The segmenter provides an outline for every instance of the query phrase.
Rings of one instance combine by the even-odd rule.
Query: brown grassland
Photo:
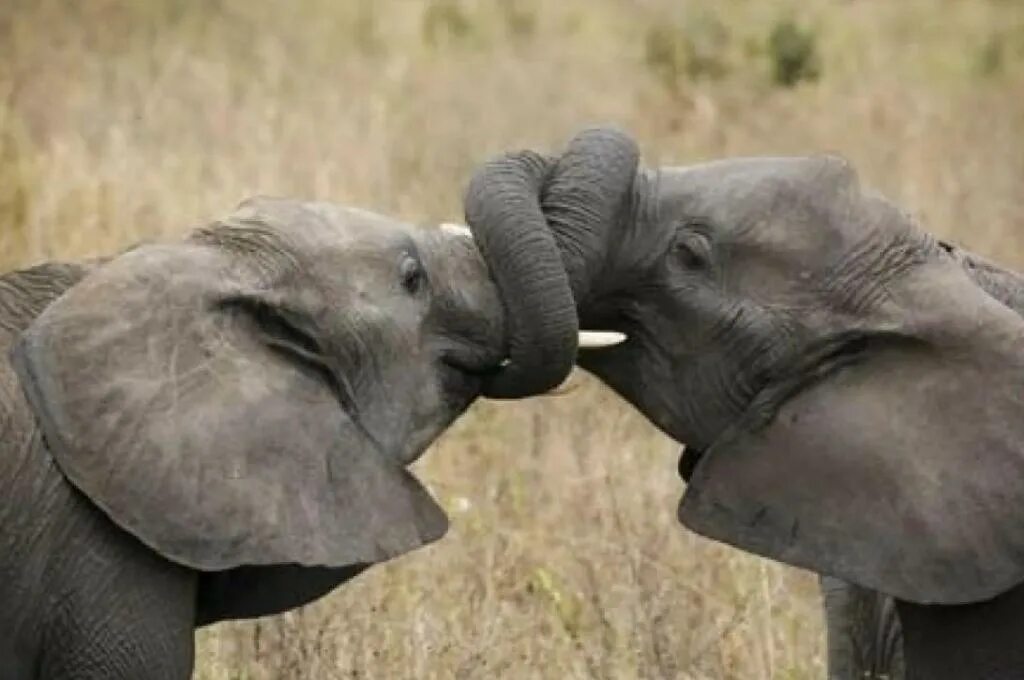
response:
[[[460,193],[475,163],[511,147],[555,148],[585,124],[614,121],[636,134],[649,164],[681,164],[724,155],[836,151],[852,159],[865,179],[917,213],[929,229],[1012,265],[1024,265],[1024,3],[1019,0],[829,0],[680,2],[676,0],[208,0],[0,0],[0,264],[5,269],[45,260],[113,252],[138,240],[169,237],[225,213],[247,195],[268,194],[326,198],[426,223],[460,219]],[[814,577],[689,535],[673,518],[679,494],[675,446],[596,382],[585,378],[574,395],[515,403],[478,402],[415,468],[453,518],[451,531],[440,543],[372,570],[313,606],[278,617],[214,627],[199,634],[198,679],[331,678],[669,678],[803,679],[823,677],[823,634]]]

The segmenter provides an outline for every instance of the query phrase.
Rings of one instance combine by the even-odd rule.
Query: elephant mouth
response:
[[[481,342],[470,342],[466,343],[453,343],[443,348],[439,353],[437,368],[442,376],[442,388],[447,398],[456,399],[460,404],[464,398],[470,401],[482,392],[484,382],[500,371],[504,363],[502,353],[499,348],[492,348]]]
[[[693,473],[705,454],[706,449],[700,449],[688,446],[684,446],[678,461],[678,473],[680,477],[684,482],[689,483]]]
[[[446,360],[442,360],[439,364],[441,394],[446,408],[450,413],[452,418],[456,417],[469,407],[472,403],[482,392],[486,378],[499,370],[498,365],[476,369],[468,369],[464,366],[456,365]]]
[[[438,351],[428,371],[430,375],[425,381],[402,382],[400,387],[378,395],[378,399],[386,399],[389,407],[407,402],[411,393],[425,388],[432,395],[424,404],[415,406],[410,415],[408,427],[378,428],[379,437],[373,438],[379,449],[404,466],[409,466],[418,460],[443,431],[468,409],[481,394],[486,377],[499,369],[499,361],[494,359],[494,353],[485,348],[451,344]]]

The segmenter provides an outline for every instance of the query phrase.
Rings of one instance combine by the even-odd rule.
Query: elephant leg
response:
[[[47,596],[49,602],[36,675],[39,680],[135,680],[141,678],[160,680],[189,680],[194,664],[194,633],[198,573],[168,561],[119,528],[79,495],[75,520],[68,526],[65,547],[52,563]]]
[[[893,598],[880,593],[860,587],[834,577],[822,576],[820,582],[824,603],[828,650],[828,680],[904,680],[902,637],[902,633]]]
[[[922,605],[897,600],[897,607],[903,627],[907,680],[986,680],[1024,678],[1024,585],[1020,585],[992,600],[980,603],[954,606]]]
[[[45,634],[39,673],[40,680],[133,680],[139,678],[159,680],[188,680],[191,676],[194,658],[195,575],[171,564],[152,564],[160,559],[152,554],[149,565],[140,560],[117,571],[117,576],[104,584],[98,584],[95,594],[80,592],[59,603]],[[134,566],[136,573],[127,573]]]

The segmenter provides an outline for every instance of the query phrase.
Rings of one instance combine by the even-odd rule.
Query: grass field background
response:
[[[270,194],[332,199],[425,223],[460,219],[460,193],[475,163],[511,147],[555,149],[583,125],[614,121],[637,136],[649,164],[682,164],[725,155],[836,151],[850,158],[869,182],[916,212],[930,229],[1011,265],[1024,265],[1024,4],[1018,0],[844,0],[687,2],[675,0],[348,0],[243,1],[5,0],[0,5],[0,265],[9,268],[49,259],[108,253],[143,239],[171,237],[226,212],[248,195]],[[511,404],[477,403],[416,467],[454,520],[449,535],[440,543],[373,570],[313,606],[277,618],[215,627],[198,635],[200,680],[284,678],[717,678],[792,680],[823,677],[823,637],[814,577],[688,535],[673,518],[682,486],[674,473],[678,448],[597,383],[586,378],[572,396]]]

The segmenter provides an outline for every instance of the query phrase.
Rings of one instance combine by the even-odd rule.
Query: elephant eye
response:
[[[711,264],[712,252],[711,243],[707,235],[693,225],[688,225],[684,228],[679,230],[674,247],[683,265],[691,269],[702,269],[707,267]]]
[[[421,263],[414,255],[406,253],[402,258],[400,266],[400,277],[403,288],[410,294],[417,294],[424,288],[426,281],[426,276]]]

